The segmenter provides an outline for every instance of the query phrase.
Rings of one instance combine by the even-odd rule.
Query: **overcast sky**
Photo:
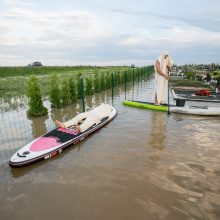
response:
[[[209,63],[213,62],[220,63],[220,0],[184,0],[180,1],[174,0],[89,0],[0,0],[0,66],[19,66],[26,65],[34,61],[41,61],[43,65],[129,65],[133,63],[139,66],[152,64],[161,52],[165,50],[169,51],[173,58],[175,64],[196,63]]]

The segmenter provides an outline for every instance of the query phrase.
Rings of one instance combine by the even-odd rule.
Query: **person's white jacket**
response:
[[[168,80],[163,76],[158,73],[156,67],[156,63],[154,67],[155,69],[155,84],[156,82],[155,89],[155,94],[157,101],[160,105],[161,101],[162,103],[166,101],[166,99],[168,91]],[[168,68],[166,67],[170,67],[170,69],[173,65],[173,62],[171,57],[170,56],[168,52],[163,52],[157,59],[157,60],[160,64],[160,69],[163,73],[168,75]],[[165,60],[165,55],[169,55],[168,56]]]
[[[63,123],[65,127],[69,127],[79,124],[77,123],[81,123],[80,126],[80,131],[83,132],[92,126],[96,124],[100,123],[103,118],[110,116],[110,114],[113,108],[111,105],[106,104],[102,103],[102,104],[87,112],[81,113],[72,119],[68,121]]]

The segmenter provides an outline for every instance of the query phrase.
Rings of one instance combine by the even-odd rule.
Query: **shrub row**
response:
[[[139,80],[147,76],[153,72],[153,66],[146,67],[137,69],[123,72],[118,71],[113,73],[108,72],[102,73],[95,72],[95,74],[85,78],[84,83],[85,83],[84,90],[85,95],[92,95],[107,89],[109,89],[113,86],[119,85],[126,82],[134,80]],[[50,100],[52,108],[59,108],[72,103],[76,102],[76,100],[81,98],[81,82],[82,74],[77,74],[76,80],[72,77],[66,77],[61,80],[56,74],[51,76],[50,85]],[[36,77],[34,75],[28,80],[27,95],[29,98],[29,105],[28,116],[38,116],[47,114],[47,109],[43,106],[42,97],[39,85]]]

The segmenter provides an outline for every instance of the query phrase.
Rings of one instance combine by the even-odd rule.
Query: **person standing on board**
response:
[[[173,63],[172,59],[169,54],[168,52],[162,52],[162,53],[157,59],[154,67],[155,69],[155,81],[156,85],[155,92],[155,104],[158,105],[165,102],[165,99],[167,95],[168,91],[169,69],[170,70],[172,69]]]

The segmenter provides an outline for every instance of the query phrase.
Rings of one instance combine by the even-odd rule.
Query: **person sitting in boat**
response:
[[[156,84],[155,87],[155,97],[154,95],[156,105],[160,105],[160,104],[165,102],[165,99],[167,95],[168,89],[169,71],[172,67],[173,66],[173,62],[172,59],[167,51],[165,52],[163,52],[157,59],[154,67],[155,69],[155,80]]]
[[[98,106],[90,111],[78,114],[77,116],[66,122],[63,122],[63,123],[57,120],[55,120],[55,124],[59,127],[63,128],[67,128],[72,126],[76,126],[77,133],[82,132],[83,132],[94,125],[95,125],[101,122],[105,117],[109,117],[110,114],[113,109],[113,107],[107,104],[102,103],[102,104]]]

